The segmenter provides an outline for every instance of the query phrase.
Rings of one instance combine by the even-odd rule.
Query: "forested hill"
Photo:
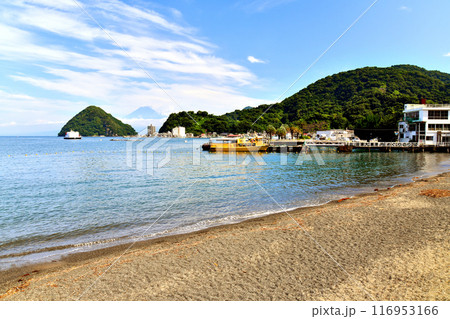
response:
[[[322,129],[331,128],[345,128],[396,129],[398,121],[401,117],[404,103],[419,103],[419,98],[426,98],[428,103],[450,103],[450,74],[437,71],[429,71],[413,65],[397,65],[388,68],[367,67],[339,73],[321,79],[301,90],[297,93],[274,105],[253,125],[252,124],[270,105],[263,105],[253,108],[248,108],[217,116],[200,111],[196,113],[190,112],[172,113],[161,128],[159,132],[166,132],[176,126],[180,125],[186,127],[186,131],[196,134],[206,131],[211,132],[227,132],[242,133],[252,130],[262,132],[271,124],[276,128],[284,124],[297,127],[306,131],[311,131],[318,128]],[[198,124],[193,121],[192,116]]]
[[[125,124],[111,115],[107,113],[99,107],[95,106],[89,106],[75,116],[70,120],[64,126],[59,133],[58,136],[64,136],[69,130],[78,131],[83,136],[97,136],[101,135],[110,136],[122,136],[135,135],[137,134],[133,127],[127,124]]]

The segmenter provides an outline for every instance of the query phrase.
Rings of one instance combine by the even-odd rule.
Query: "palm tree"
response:
[[[286,128],[282,125],[279,129],[276,130],[276,134],[280,137],[284,138],[286,136],[287,132]]]
[[[299,127],[295,126],[291,126],[290,129],[293,136],[293,138],[298,139],[299,133],[303,132],[302,131]]]
[[[266,129],[266,133],[269,134],[270,138],[271,141],[272,137],[276,132],[276,130],[274,126],[272,125],[268,125]]]

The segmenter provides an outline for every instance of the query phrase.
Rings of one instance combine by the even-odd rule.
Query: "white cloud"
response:
[[[56,135],[61,127],[74,115],[73,112],[75,110],[79,111],[88,105],[86,101],[72,101],[60,99],[39,98],[24,94],[18,94],[9,92],[4,90],[0,90],[0,135],[26,135],[32,133],[46,132],[46,134]]]
[[[450,57],[450,52],[446,54],[444,54],[444,57]]]
[[[11,11],[11,24],[27,25],[57,34],[66,37],[88,42],[92,46],[91,42],[96,40],[101,41],[103,45],[95,44],[94,51],[98,55],[73,52],[63,47],[53,45],[41,45],[35,41],[32,32],[22,30],[14,26],[2,25],[5,31],[0,34],[12,35],[0,43],[1,55],[4,59],[41,61],[54,62],[72,67],[92,69],[111,74],[127,76],[145,77],[144,71],[135,72],[139,68],[130,58],[135,59],[147,69],[156,69],[161,77],[167,76],[172,77],[176,74],[182,73],[200,76],[212,77],[221,82],[233,82],[229,84],[247,85],[255,82],[255,76],[244,67],[214,56],[211,50],[214,46],[203,41],[192,39],[192,36],[185,36],[175,40],[170,37],[156,37],[150,34],[144,35],[129,34],[108,30],[109,34],[122,48],[117,47],[102,30],[95,25],[90,26],[83,15],[75,19],[74,14],[52,9],[24,5],[21,10]],[[156,14],[145,10],[139,10],[117,1],[108,1],[98,6],[127,15],[130,19],[138,17],[167,29],[176,34],[188,33],[188,30],[168,22]]]
[[[4,123],[0,123],[0,127],[4,127],[15,126],[18,124],[16,122],[12,121],[13,122]]]
[[[182,18],[183,14],[178,10],[174,8],[171,8],[170,10],[174,17],[178,18]]]
[[[34,27],[43,30],[55,33],[61,36],[70,37],[81,40],[92,41],[97,38],[106,38],[106,34],[99,28],[92,28],[84,22],[85,18],[86,17],[80,16],[76,20],[74,15],[69,12],[60,12],[62,11],[47,8],[29,7],[25,7],[19,12],[15,12],[14,17],[19,24]]]
[[[406,6],[401,6],[399,9],[399,10],[404,11],[409,11],[407,12],[412,11],[412,9]]]
[[[149,22],[155,25],[160,28],[170,31],[177,34],[184,35],[191,33],[192,29],[183,27],[175,23],[172,23],[156,12],[151,10],[141,9],[136,8],[122,2],[114,0],[104,1],[96,4],[96,8],[100,8],[113,14],[124,17],[127,21],[142,20]]]
[[[248,56],[247,58],[250,63],[266,63],[265,61],[258,59],[252,56]]]
[[[15,122],[18,126],[35,121],[57,123],[68,120],[74,114],[91,103],[102,104],[118,116],[127,114],[142,105],[150,105],[163,114],[185,110],[203,110],[219,114],[249,105],[255,106],[268,101],[251,98],[241,94],[241,86],[258,86],[258,78],[245,67],[215,55],[215,45],[197,37],[195,28],[178,24],[152,10],[134,7],[117,0],[105,0],[101,2],[78,1],[93,17],[97,19],[121,48],[70,0],[59,1],[43,0],[8,0],[0,5],[3,9],[0,27],[0,60],[8,61],[14,71],[4,72],[1,76],[6,82],[11,79],[9,88],[0,92],[0,117],[5,124]],[[58,92],[58,99],[33,97],[17,89],[31,84],[40,96],[47,96],[49,92]],[[169,8],[169,16],[178,21],[182,18],[182,12]],[[250,56],[249,61],[253,63],[265,62]],[[158,81],[157,86],[146,74]],[[177,100],[179,107],[171,100]]]
[[[101,101],[106,105],[117,115],[126,115],[141,105],[150,105],[161,114],[168,115],[173,112],[192,110],[206,110],[215,114],[219,114],[239,108],[246,104],[254,106],[269,102],[264,100],[249,98],[241,94],[235,88],[193,80],[189,83],[159,84],[164,90],[154,83],[142,80],[131,81],[98,72],[80,72],[64,69],[50,69],[46,72],[56,77],[51,79],[21,75],[14,75],[10,76],[16,81],[21,81],[46,90],[64,93],[70,95],[82,97],[89,101]],[[173,103],[174,99],[178,104]]]
[[[78,6],[77,5],[73,0],[57,0],[59,1],[51,0],[24,0],[21,2],[25,3],[50,7],[61,9],[72,9]]]
[[[17,75],[13,75],[10,77],[17,81],[21,81],[50,91],[57,91],[71,95],[94,99],[100,99],[107,98],[109,93],[118,87],[114,80],[105,81],[107,76],[94,72],[77,72],[65,69],[52,69],[47,72],[58,77],[55,79],[48,79],[41,77],[36,77]]]
[[[0,117],[4,119],[8,117],[7,112],[23,113],[24,118],[30,113],[48,115],[50,120],[53,113],[72,111],[74,106],[85,105],[86,101],[72,101],[60,99],[40,98],[31,96],[31,95],[11,93],[4,90],[0,90],[0,105],[2,105],[0,112],[1,116]],[[50,114],[46,112],[50,110]],[[20,119],[14,120],[18,122]],[[33,118],[34,114],[30,117]],[[44,108],[41,106],[47,106]]]
[[[247,11],[254,12],[262,12],[278,6],[286,4],[295,1],[293,0],[254,0],[249,2],[247,1],[242,1],[237,3],[237,5],[243,8]]]

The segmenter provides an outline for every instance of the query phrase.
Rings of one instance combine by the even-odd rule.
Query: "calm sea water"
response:
[[[178,233],[188,232],[221,224],[231,223],[288,209],[322,204],[331,200],[408,181],[415,176],[422,176],[450,169],[448,154],[410,153],[361,153],[341,154],[326,152],[303,158],[301,165],[297,154],[263,154],[256,159],[246,154],[231,156],[201,152],[201,144],[207,140],[193,139],[172,139],[152,141],[140,152],[141,143],[137,142],[127,151],[127,141],[112,141],[108,138],[84,138],[80,140],[66,140],[55,137],[0,137],[0,269],[31,263],[57,259],[65,254],[106,247],[110,245]],[[319,166],[318,155],[324,162]],[[151,144],[155,151],[149,155]]]

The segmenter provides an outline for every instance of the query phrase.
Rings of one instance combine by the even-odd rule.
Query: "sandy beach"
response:
[[[87,253],[75,254],[54,262],[8,270],[0,273],[0,300],[449,300],[450,256],[449,251],[450,172],[436,176],[354,197],[332,202],[325,205],[276,214],[236,224],[217,227],[199,232],[156,239],[137,243],[130,248],[129,244]]]

